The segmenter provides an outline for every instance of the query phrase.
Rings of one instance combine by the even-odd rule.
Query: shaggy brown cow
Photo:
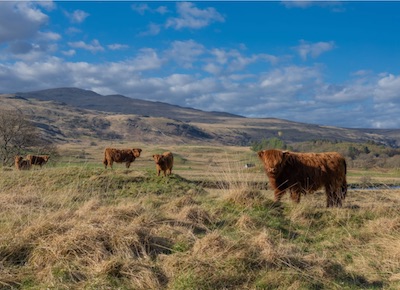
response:
[[[46,164],[50,157],[49,155],[37,155],[39,156],[33,155],[28,155],[27,154],[26,159],[30,161],[31,165],[39,165],[41,167],[45,164]]]
[[[289,190],[292,200],[299,203],[301,195],[318,190],[319,188],[324,187],[326,192],[327,202],[327,207],[335,206],[342,207],[342,200],[344,200],[347,192],[346,171],[346,161],[340,154],[335,152],[323,153],[297,153],[272,149],[257,152],[259,157],[263,162],[266,173],[269,179],[270,185],[274,191],[275,201],[280,201],[286,190]]]
[[[153,158],[156,164],[157,175],[160,176],[160,173],[162,170],[165,177],[167,175],[167,171],[169,172],[168,174],[169,176],[172,172],[173,166],[173,154],[170,152],[164,152],[162,155],[158,154],[153,155]]]
[[[125,163],[126,164],[126,168],[129,168],[131,163],[135,161],[136,158],[140,157],[140,155],[142,151],[143,150],[138,148],[132,149],[124,149],[106,148],[104,154],[104,158],[103,163],[106,169],[109,165],[111,169],[113,165],[113,162],[121,163]]]
[[[15,165],[16,169],[21,170],[29,170],[31,168],[31,164],[30,160],[23,159],[23,157],[19,156],[15,156],[14,161],[15,159]]]

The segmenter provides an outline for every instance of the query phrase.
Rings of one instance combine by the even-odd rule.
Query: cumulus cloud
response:
[[[74,56],[76,53],[76,51],[72,49],[65,51],[61,51],[62,54],[66,56]]]
[[[129,46],[127,45],[115,43],[116,44],[113,44],[107,45],[107,48],[111,50],[123,50],[129,48]]]
[[[289,1],[285,0],[280,2],[287,8],[300,8],[305,9],[314,6],[318,6],[323,8],[327,8],[333,11],[334,12],[342,12],[345,10],[341,1],[317,1],[297,0],[291,0]]]
[[[187,41],[173,41],[169,49],[165,53],[166,57],[171,60],[175,61],[179,64],[186,68],[192,68],[194,63],[197,61],[199,56],[203,55],[206,51],[205,47],[201,44],[198,43],[193,40],[189,40]]]
[[[154,13],[165,14],[169,12],[168,8],[165,6],[158,6],[156,9],[152,8],[147,4],[139,3],[141,4],[139,4],[136,3],[131,5],[132,10],[136,11],[138,14],[143,15],[147,12]]]
[[[136,3],[131,5],[132,10],[133,10],[142,15],[144,15],[146,11],[149,11],[150,10],[150,6],[149,8],[148,4],[136,4]]]
[[[253,64],[259,64],[265,62],[272,64],[279,62],[279,58],[275,56],[268,54],[260,53],[262,54],[255,54],[247,55],[240,51],[235,49],[230,49],[228,50],[219,48],[215,48],[208,51],[210,55],[207,60],[206,64],[203,66],[203,70],[209,73],[214,74],[230,74],[235,72],[244,70],[247,67]]]
[[[81,10],[76,10],[71,13],[70,13],[66,11],[65,14],[69,19],[72,23],[80,23],[84,22],[87,17],[91,15],[86,12]]]
[[[225,18],[213,7],[209,7],[204,9],[200,9],[196,7],[193,3],[187,2],[177,2],[177,9],[178,17],[173,17],[169,18],[165,24],[167,28],[173,28],[179,30],[184,28],[199,29],[207,26],[215,22],[224,22]]]
[[[48,16],[41,11],[36,3],[22,1],[20,2],[8,2],[0,1],[0,44],[9,41],[16,41],[35,37],[42,26],[48,22]]]
[[[310,55],[312,58],[316,58],[322,54],[335,48],[335,43],[332,41],[328,42],[324,42],[310,43],[303,40],[300,40],[300,45],[294,48],[298,53],[303,60],[307,60],[307,59]]]
[[[40,32],[39,30],[38,34],[38,38],[39,40],[52,41],[57,41],[61,39],[62,38],[60,34],[52,32]]]
[[[77,48],[87,50],[93,53],[94,53],[105,50],[103,46],[102,47],[100,43],[97,39],[93,39],[91,43],[86,43],[83,41],[72,42],[68,42],[68,45],[73,48]]]
[[[154,23],[150,23],[148,26],[147,30],[140,33],[139,32],[139,36],[154,36],[159,34],[161,30],[161,25],[156,24]]]
[[[163,62],[163,61],[155,50],[150,48],[145,48],[147,49],[141,49],[138,54],[138,55],[133,58],[133,59],[129,61],[129,63],[135,70],[136,71],[140,71],[151,70],[160,68]]]
[[[375,99],[378,101],[397,101],[400,105],[400,76],[396,76],[392,74],[385,74],[378,80],[377,85],[374,92]]]

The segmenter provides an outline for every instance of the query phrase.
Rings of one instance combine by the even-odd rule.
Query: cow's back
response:
[[[300,187],[309,191],[315,191],[322,187],[336,187],[338,183],[342,183],[345,182],[346,176],[346,166],[345,159],[340,154],[335,152],[319,153],[291,153],[286,163],[285,169],[282,175],[281,179],[289,180],[288,187],[293,186]]]
[[[164,157],[164,161],[165,161],[163,170],[168,170],[172,168],[173,166],[173,162],[174,160],[172,152],[165,152],[162,154]]]

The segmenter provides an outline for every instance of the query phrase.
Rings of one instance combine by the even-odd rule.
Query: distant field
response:
[[[228,178],[230,174],[236,175],[237,171],[242,174],[234,178],[248,179],[259,182],[267,181],[262,165],[255,152],[251,151],[249,147],[229,146],[180,145],[160,147],[138,143],[139,144],[129,144],[125,143],[115,144],[105,144],[92,146],[83,144],[69,145],[59,148],[63,155],[56,162],[50,163],[54,166],[63,166],[84,164],[91,167],[102,167],[103,154],[104,148],[109,146],[119,148],[143,148],[142,156],[131,165],[131,169],[154,169],[154,163],[152,159],[153,154],[169,151],[173,152],[175,157],[175,162],[174,171],[181,176],[195,180],[219,180],[222,178]],[[349,184],[368,186],[376,185],[383,186],[400,185],[400,168],[387,169],[377,168],[371,169],[353,168],[349,167],[347,176]],[[115,168],[124,168],[125,164],[114,164]],[[251,166],[245,169],[246,164]]]

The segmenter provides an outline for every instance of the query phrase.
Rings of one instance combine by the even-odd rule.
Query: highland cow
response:
[[[108,165],[111,169],[113,165],[113,162],[121,163],[125,163],[126,164],[126,168],[129,168],[131,163],[135,161],[136,158],[140,157],[140,155],[142,151],[143,150],[138,148],[132,149],[124,149],[106,148],[104,154],[104,158],[103,163],[106,169]]]
[[[157,175],[160,176],[160,172],[163,171],[164,176],[166,176],[168,170],[168,174],[169,176],[172,172],[174,157],[173,159],[173,154],[170,152],[164,152],[162,155],[158,154],[153,155],[153,158],[156,164]]]
[[[288,190],[293,201],[299,203],[301,196],[309,192],[314,192],[324,186],[326,194],[326,207],[334,206],[341,207],[347,193],[346,170],[346,162],[343,156],[336,152],[318,153],[297,153],[272,149],[258,152],[258,156],[262,161],[271,186],[274,191],[275,201],[280,201],[285,192]]]
[[[28,155],[27,154],[26,159],[30,161],[31,165],[39,165],[41,167],[48,162],[48,161],[50,157],[49,155],[37,155],[39,156],[33,155]]]
[[[20,156],[15,156],[14,161],[15,159],[15,166],[17,170],[29,170],[31,168],[31,164],[30,160],[24,159]]]

